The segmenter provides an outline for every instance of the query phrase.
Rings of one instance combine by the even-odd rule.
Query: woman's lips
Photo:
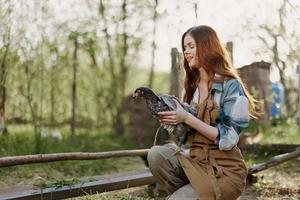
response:
[[[186,56],[186,60],[188,61],[192,60],[193,56]]]

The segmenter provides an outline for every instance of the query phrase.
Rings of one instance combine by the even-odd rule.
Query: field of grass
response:
[[[109,159],[89,161],[68,161],[38,164],[1,168],[0,173],[0,193],[4,193],[10,190],[9,188],[24,188],[35,185],[40,187],[51,186],[60,186],[93,179],[98,176],[126,171],[141,169],[145,168],[143,161],[137,157],[129,158]],[[95,130],[79,129],[73,139],[70,138],[68,128],[64,128],[49,129],[50,132],[59,131],[62,135],[61,141],[51,137],[46,137],[42,139],[42,153],[71,152],[95,152],[126,149],[133,149],[135,148],[125,136],[116,136],[108,130]],[[295,159],[278,166],[258,173],[258,182],[253,185],[248,187],[242,199],[300,199],[300,170],[300,159]],[[34,146],[35,142],[32,128],[29,126],[10,126],[10,134],[0,136],[0,156],[8,156],[34,154]],[[267,124],[259,125],[254,123],[246,130],[249,134],[259,127],[263,135],[260,143],[265,144],[275,143],[300,144],[300,135],[299,128],[289,120],[282,122],[278,122],[277,126],[265,125]],[[139,187],[107,193],[76,198],[74,199],[110,199],[137,200],[152,199],[146,194],[147,187]],[[245,155],[245,159],[248,166],[265,161],[273,155],[262,155]]]

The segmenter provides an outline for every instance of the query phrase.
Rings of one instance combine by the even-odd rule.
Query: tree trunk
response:
[[[41,56],[41,61],[39,65],[40,69],[40,94],[39,107],[38,105],[39,109],[39,114],[38,118],[39,120],[39,124],[42,128],[43,120],[43,108],[44,92],[44,65],[43,48],[43,43],[41,46],[41,53],[40,58]]]
[[[297,66],[298,82],[298,118],[297,122],[300,129],[300,61],[299,64]]]
[[[76,97],[77,87],[76,83],[77,81],[77,77],[78,59],[78,40],[77,35],[75,35],[74,39],[74,43],[73,60],[73,72],[72,89],[72,110],[71,125],[70,123],[71,129],[71,135],[73,138],[75,134],[76,112],[77,101]]]
[[[109,40],[110,42],[110,36],[108,32],[108,23],[106,18],[105,7],[103,3],[103,0],[100,0],[99,9],[99,14],[104,24],[103,31],[105,38],[106,47],[108,55],[109,65],[108,64],[110,74],[111,76],[111,81],[112,79],[110,86],[111,94],[109,97],[108,103],[107,105],[110,112],[112,122],[113,126],[117,120],[116,117],[118,107],[116,107],[118,98],[118,94],[120,89],[118,86],[119,81],[115,71],[115,63],[114,63],[112,50]]]
[[[122,41],[122,53],[120,57],[120,67],[121,69],[119,86],[117,87],[120,87],[121,91],[120,97],[121,101],[118,105],[116,115],[113,125],[114,131],[117,135],[123,135],[125,130],[124,119],[124,112],[123,108],[122,101],[125,96],[126,89],[126,85],[128,73],[128,67],[126,61],[128,46],[127,42],[128,36],[126,32],[126,27],[127,11],[126,6],[127,8],[127,0],[123,0],[122,7],[122,22],[123,26]]]
[[[108,29],[107,20],[105,16],[105,8],[103,2],[103,0],[100,0],[99,11],[99,13],[104,23],[103,34],[104,32],[105,38],[106,46],[108,54],[109,64],[110,73],[114,81],[115,79],[116,81],[116,73],[115,73],[113,57],[110,42],[109,44],[110,38],[110,34],[109,36]]]
[[[94,74],[95,84],[95,93],[94,91],[95,97],[94,95],[96,106],[96,127],[101,127],[103,122],[104,116],[103,118],[105,112],[100,111],[105,109],[105,105],[104,107],[101,102],[101,98],[103,98],[103,91],[101,83],[101,81],[98,81],[98,78],[102,76],[105,76],[101,73],[96,57],[96,53],[92,50],[87,52],[89,55],[92,62],[91,67],[91,69],[94,71],[93,76]],[[87,48],[91,48],[93,47],[89,47]]]
[[[6,96],[6,89],[7,71],[7,67],[6,62],[9,51],[10,45],[10,30],[8,33],[8,37],[9,38],[5,39],[5,36],[3,36],[5,42],[7,40],[8,41],[6,45],[3,47],[5,47],[5,51],[1,62],[1,66],[0,83],[0,93],[1,91],[0,110],[1,114],[0,119],[0,133],[7,134],[8,134],[7,125],[6,127],[5,118],[5,114]]]
[[[50,76],[51,76],[50,79],[51,84],[50,85],[50,124],[54,124],[55,122],[54,109],[55,111],[55,84],[56,86],[55,77],[55,70],[56,66],[54,64],[51,69]]]
[[[126,32],[126,28],[127,10],[127,0],[123,0],[122,7],[122,21],[123,25],[122,42],[122,53],[120,58],[121,76],[121,80],[120,84],[121,88],[121,98],[123,98],[125,96],[126,86],[128,71],[128,67],[126,61],[128,46],[127,42],[128,36]]]
[[[54,51],[56,60],[53,62],[57,62],[52,65],[50,73],[50,108],[50,124],[55,124],[56,122],[55,115],[56,107],[56,103],[55,92],[57,89],[57,78],[56,78],[58,74],[56,73],[57,71],[57,64],[59,57],[58,49],[56,47]]]
[[[153,24],[153,29],[152,34],[153,38],[152,45],[152,51],[151,56],[152,54],[151,61],[151,67],[149,77],[149,84],[148,82],[149,88],[151,88],[153,87],[154,78],[154,74],[155,58],[156,42],[155,43],[156,33],[156,28],[157,24],[156,26],[157,18],[157,12],[158,0],[154,0],[155,4],[154,5]]]
[[[279,72],[280,78],[280,83],[282,84],[284,91],[285,95],[284,96],[284,101],[286,108],[286,114],[289,113],[291,113],[293,108],[291,105],[290,90],[288,86],[287,87],[287,82],[286,78],[284,74],[286,69],[286,65],[284,61],[280,60],[279,56],[278,47],[278,35],[273,35],[274,43],[272,50],[273,50],[274,60],[275,65],[277,68]]]
[[[33,102],[31,91],[31,85],[34,74],[35,73],[30,73],[29,64],[27,63],[25,63],[24,70],[25,68],[26,84],[26,91],[24,95],[25,99],[26,98],[30,111],[32,119],[34,129],[35,139],[35,153],[40,153],[41,151],[41,133],[40,126],[37,115],[37,106]]]

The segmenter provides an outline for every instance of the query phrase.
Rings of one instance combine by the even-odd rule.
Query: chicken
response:
[[[144,98],[146,102],[148,108],[152,116],[159,118],[158,113],[159,112],[176,110],[176,105],[175,101],[179,99],[172,95],[158,95],[153,92],[150,88],[142,87],[138,87],[135,91],[133,95],[134,98]],[[187,137],[188,133],[193,129],[187,125],[182,123],[175,125],[161,125],[156,134],[155,138],[156,144],[161,144],[166,138],[170,138],[165,134],[174,135],[176,142],[179,147],[186,142]],[[183,109],[195,116],[197,115],[197,109],[194,107],[186,103],[180,103]]]

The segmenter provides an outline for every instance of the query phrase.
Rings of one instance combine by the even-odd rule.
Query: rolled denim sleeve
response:
[[[239,135],[242,128],[248,127],[249,121],[248,100],[246,97],[238,80],[234,79],[230,79],[226,84],[223,91],[223,97],[221,100],[223,104],[223,112],[220,112],[216,122],[217,123],[216,127],[217,127],[219,133],[216,141],[219,145],[220,149],[225,150],[229,150],[237,144]]]

